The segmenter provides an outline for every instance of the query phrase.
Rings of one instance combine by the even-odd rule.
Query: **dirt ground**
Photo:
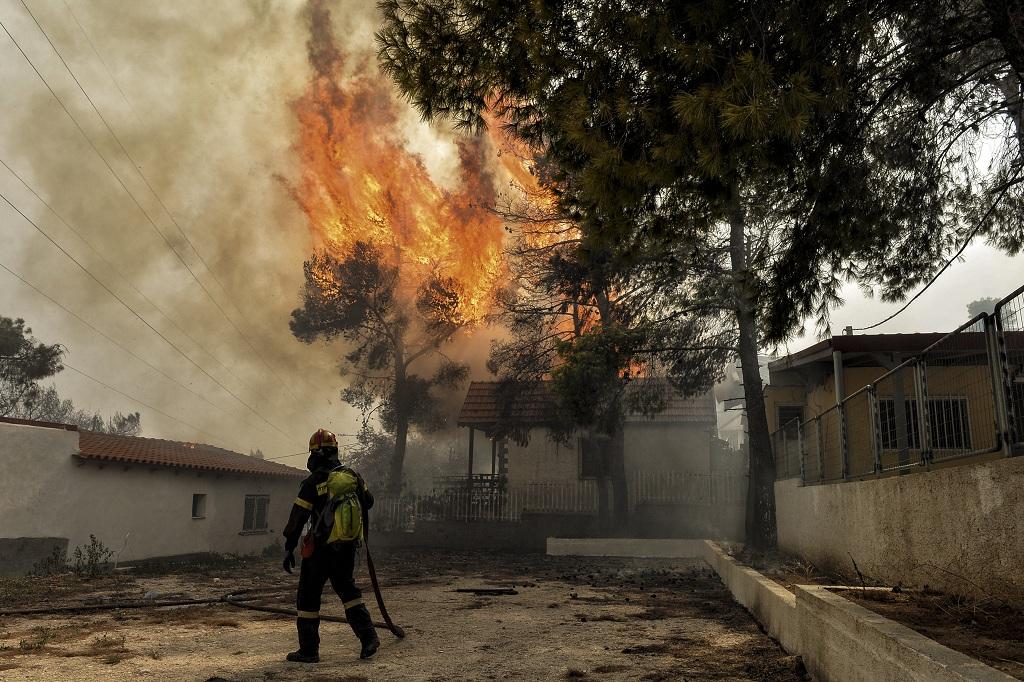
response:
[[[373,661],[358,661],[358,645],[347,624],[322,622],[321,664],[309,666],[284,662],[284,654],[296,647],[293,620],[222,604],[156,609],[131,609],[58,616],[11,617],[0,620],[0,679],[35,680],[302,680],[328,682],[367,680],[766,680],[783,682],[807,679],[800,663],[764,634],[710,571],[674,562],[391,550],[375,555],[389,610],[408,635],[403,641],[381,630],[382,648]],[[69,577],[0,582],[0,608],[138,598],[146,594],[161,600],[174,595],[206,598],[245,588],[266,590],[265,603],[291,607],[295,578],[282,573],[278,560],[266,558],[232,565],[187,567],[174,571],[82,582]],[[517,595],[481,596],[455,590],[480,586],[514,587]],[[342,614],[333,594],[325,594],[324,613]],[[368,580],[360,568],[360,582],[376,618]]]
[[[896,621],[948,647],[966,654],[1019,679],[1024,679],[1024,615],[1018,610],[999,604],[959,599],[943,594],[920,591],[865,591],[850,589],[838,593],[881,615]]]
[[[860,605],[906,626],[950,648],[977,659],[1018,679],[1024,679],[1024,613],[1018,608],[992,600],[985,601],[920,590],[878,591],[852,588],[836,592]],[[736,559],[760,572],[792,591],[797,584],[850,585],[851,580],[821,572],[813,565],[781,552],[758,552],[740,546],[726,548]],[[885,587],[870,578],[864,578],[868,586]]]

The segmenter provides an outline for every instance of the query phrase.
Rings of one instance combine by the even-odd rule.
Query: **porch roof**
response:
[[[555,422],[558,406],[549,381],[532,382],[520,388],[513,403],[507,406],[504,414],[500,393],[501,382],[487,381],[475,381],[470,384],[457,421],[457,425],[486,429],[499,423],[521,426],[543,426]],[[715,402],[710,392],[692,397],[686,397],[673,390],[668,390],[667,403],[663,411],[651,417],[638,413],[626,415],[626,421],[632,423],[716,423]]]

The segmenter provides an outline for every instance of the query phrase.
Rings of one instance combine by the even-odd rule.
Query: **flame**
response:
[[[488,312],[505,273],[502,258],[502,220],[489,209],[496,201],[495,177],[489,163],[492,149],[486,137],[458,139],[459,183],[455,189],[442,188],[430,177],[421,157],[409,151],[399,129],[402,106],[391,83],[370,63],[362,63],[354,75],[346,75],[347,59],[335,43],[330,28],[330,14],[323,0],[310,2],[309,61],[315,71],[306,92],[292,104],[300,132],[295,147],[300,163],[300,178],[290,185],[291,193],[305,214],[315,244],[343,258],[358,240],[374,242],[400,266],[403,285],[415,289],[431,272],[453,278],[460,289],[460,316],[469,321],[480,321]]]

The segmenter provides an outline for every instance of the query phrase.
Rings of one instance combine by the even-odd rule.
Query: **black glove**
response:
[[[283,567],[284,571],[290,574],[292,573],[292,569],[294,568],[296,564],[295,558],[293,552],[288,552],[285,557],[283,563]]]

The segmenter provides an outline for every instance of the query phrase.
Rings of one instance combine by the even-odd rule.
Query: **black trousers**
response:
[[[318,618],[321,604],[321,596],[326,582],[330,580],[332,587],[347,609],[362,602],[361,590],[356,586],[353,575],[357,556],[357,542],[340,542],[332,545],[317,548],[311,557],[302,560],[300,567],[299,585],[297,595],[297,608],[299,615]]]
[[[353,575],[358,553],[358,542],[341,542],[317,548],[311,557],[301,561],[296,604],[297,608],[297,625],[300,650],[307,654],[317,653],[319,646],[319,616],[324,586],[328,580],[343,603],[347,619],[357,637],[362,641],[376,637],[369,613],[363,602],[360,589],[356,586]]]

